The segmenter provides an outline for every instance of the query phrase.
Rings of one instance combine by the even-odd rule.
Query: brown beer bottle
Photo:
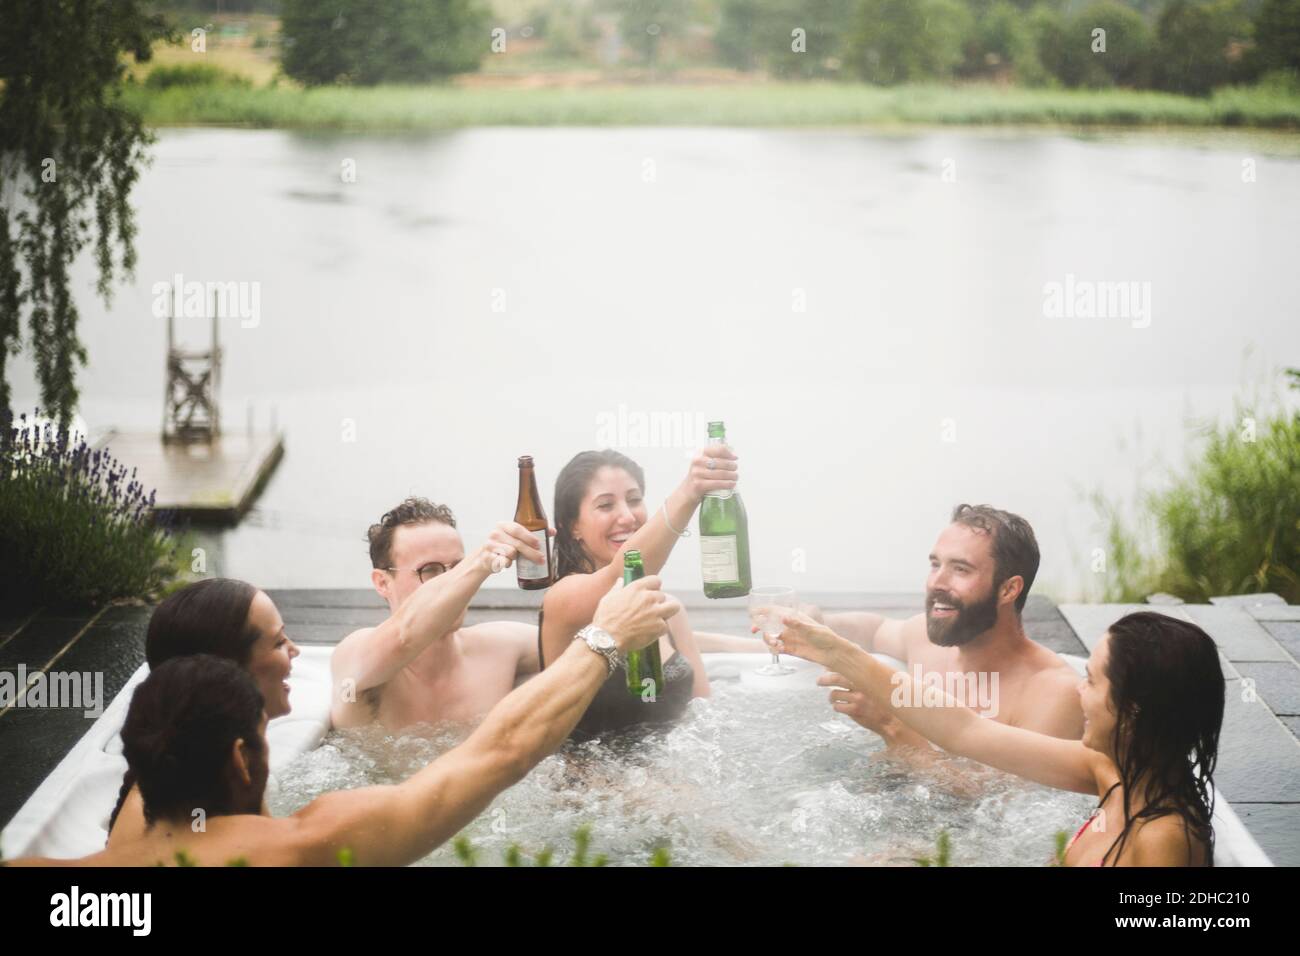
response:
[[[519,588],[531,590],[548,588],[553,582],[550,540],[547,533],[548,521],[542,506],[534,472],[534,463],[531,456],[522,456],[518,458],[519,476],[519,489],[515,521],[536,535],[546,559],[543,564],[534,563],[520,554],[516,561]]]

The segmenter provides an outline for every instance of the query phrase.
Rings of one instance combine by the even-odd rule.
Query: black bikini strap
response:
[[[1113,791],[1123,782],[1121,781],[1117,781],[1103,794],[1098,803],[1098,809],[1100,810]]]

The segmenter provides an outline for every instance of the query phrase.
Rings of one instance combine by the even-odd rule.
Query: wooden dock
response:
[[[139,471],[137,476],[147,490],[156,489],[155,512],[171,512],[196,522],[216,524],[236,524],[247,511],[284,454],[283,434],[277,431],[260,434],[225,434],[209,443],[165,444],[158,433],[135,433],[110,430],[93,442],[96,449],[105,449],[119,461]]]

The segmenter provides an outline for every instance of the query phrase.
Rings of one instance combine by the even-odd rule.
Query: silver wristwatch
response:
[[[583,628],[575,635],[575,640],[583,640],[590,649],[604,657],[608,666],[608,671],[611,676],[618,668],[621,658],[617,644],[609,633],[593,624]]]

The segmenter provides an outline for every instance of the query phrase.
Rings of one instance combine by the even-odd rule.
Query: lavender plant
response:
[[[97,606],[114,599],[147,597],[160,589],[175,574],[177,550],[173,534],[153,521],[154,492],[147,493],[135,473],[104,449],[95,449],[62,426],[23,416],[5,422],[0,430],[0,592],[7,602],[45,606]]]

